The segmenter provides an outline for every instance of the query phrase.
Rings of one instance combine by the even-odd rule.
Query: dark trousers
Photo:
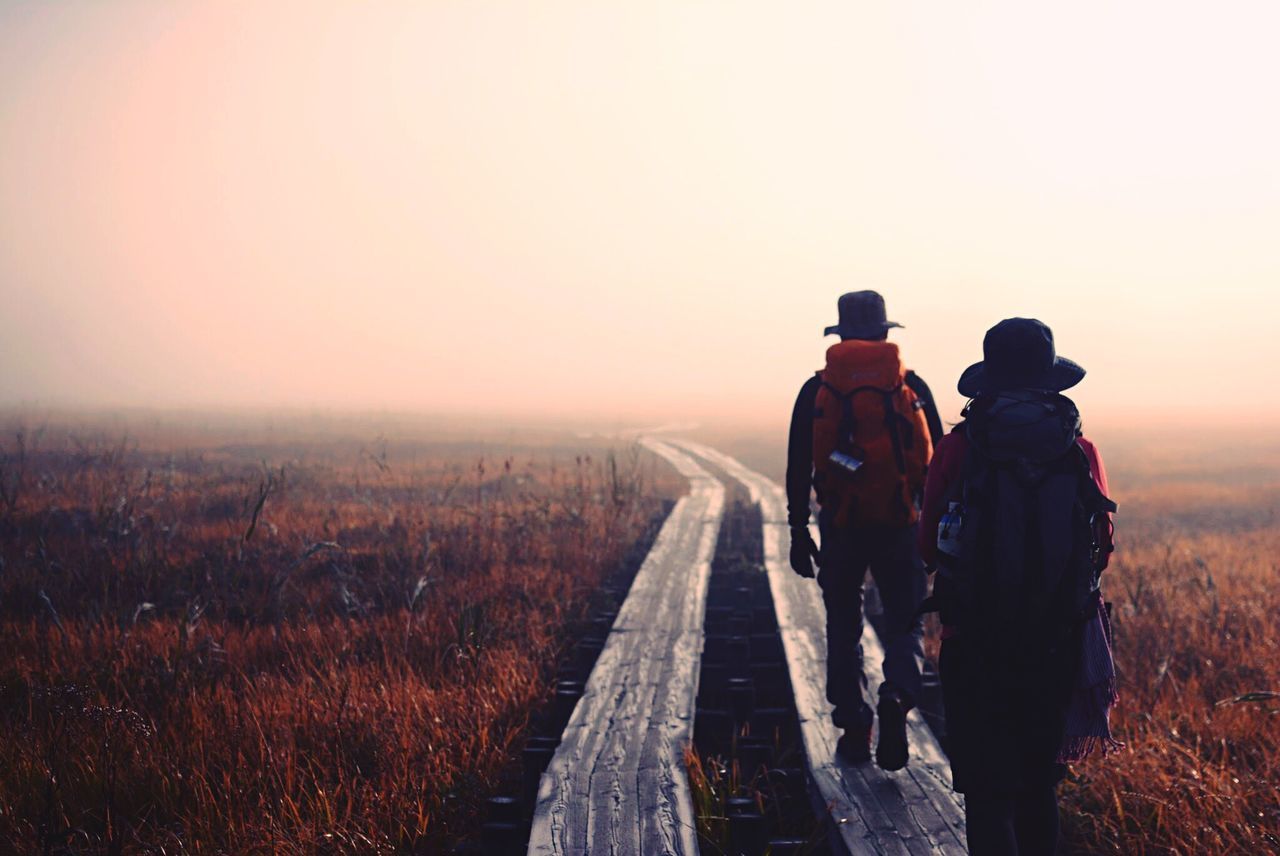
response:
[[[947,748],[956,789],[965,794],[967,834],[972,856],[1051,856],[1055,853],[1059,831],[1056,789],[1066,770],[1056,761],[1064,729],[1071,648],[1024,661],[985,643],[963,628],[942,643],[940,667],[948,735]]]
[[[1025,787],[1017,793],[977,791],[966,792],[966,820],[968,845],[971,856],[1053,856],[1056,851],[1059,832],[1059,818],[1055,784],[1041,784],[1033,787]]]
[[[913,706],[920,693],[921,681],[923,623],[916,613],[925,594],[926,576],[917,552],[915,527],[837,529],[820,515],[821,543],[818,579],[826,608],[827,652],[827,698],[834,705],[833,720],[837,727],[848,728],[860,723],[870,724],[871,709],[868,703],[862,651],[864,576],[869,568],[884,608],[884,624],[889,630],[882,642],[885,649],[884,670],[885,680],[879,692],[896,691],[908,706]]]

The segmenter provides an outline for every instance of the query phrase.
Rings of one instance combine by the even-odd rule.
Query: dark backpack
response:
[[[964,431],[970,444],[960,479],[950,488],[938,532],[939,578],[935,584],[936,601],[945,623],[956,625],[997,654],[1034,657],[1065,642],[1093,613],[1108,540],[1098,536],[1117,506],[1096,487],[1085,452],[1077,443],[1081,425],[1075,404],[1058,393],[1021,391],[977,398],[965,409],[965,419],[955,430]]]

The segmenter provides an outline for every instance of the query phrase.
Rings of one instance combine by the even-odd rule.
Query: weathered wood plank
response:
[[[834,755],[839,732],[830,719],[831,708],[825,697],[825,616],[819,587],[789,570],[785,493],[780,486],[711,447],[685,440],[670,442],[712,463],[743,484],[762,509],[765,561],[801,724],[801,731],[812,779],[822,802],[827,805],[844,846],[850,853],[905,854],[965,854],[962,798],[951,789],[950,767],[936,739],[916,710],[908,716],[908,734],[912,759],[905,771],[890,773],[871,765],[850,766]],[[883,649],[868,623],[862,639],[869,679],[875,684],[882,680]]]
[[[638,573],[562,737],[561,743],[541,781],[528,852],[532,854],[697,854],[696,826],[683,754],[690,741],[703,642],[702,626],[710,567],[724,507],[724,486],[686,454],[659,440],[643,439],[642,444],[671,463],[690,482],[690,492],[675,505]]]

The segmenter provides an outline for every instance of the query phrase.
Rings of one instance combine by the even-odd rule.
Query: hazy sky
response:
[[[905,354],[955,413],[957,374],[979,356],[982,332],[1001,316],[1036,315],[1055,327],[1061,351],[1091,370],[1077,397],[1093,419],[1127,420],[1150,413],[1279,417],[1280,279],[1280,7],[1273,3],[1027,2],[495,2],[403,3],[8,3],[0,6],[0,402],[292,405],[778,421],[806,375],[819,366],[839,292],[872,286],[885,293]]]

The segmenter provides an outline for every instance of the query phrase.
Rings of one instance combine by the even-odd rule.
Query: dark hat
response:
[[[843,294],[838,301],[839,324],[825,328],[824,335],[838,334],[844,339],[879,339],[889,328],[899,328],[904,325],[886,320],[886,311],[883,297],[875,291],[865,290]]]
[[[1062,391],[1076,385],[1085,375],[1085,370],[1074,362],[1056,355],[1053,334],[1049,327],[1036,319],[1010,318],[1002,321],[987,331],[983,342],[984,360],[971,366],[963,372],[958,384],[959,393],[969,398],[985,393],[1011,389],[1034,389]]]

